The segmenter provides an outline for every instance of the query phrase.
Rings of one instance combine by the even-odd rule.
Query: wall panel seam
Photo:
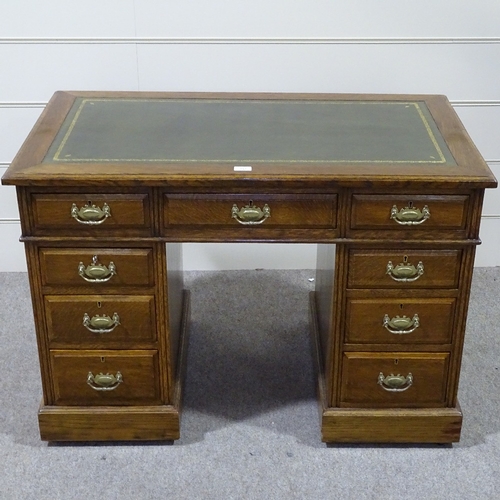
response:
[[[22,109],[29,108],[27,109],[43,108],[46,106],[48,101],[0,101],[0,109],[12,109],[10,108],[18,109]]]
[[[192,44],[276,44],[293,45],[310,44],[314,45],[331,44],[460,44],[500,44],[500,37],[493,37],[0,37],[0,44],[56,44],[132,44],[142,45],[153,44],[177,44],[181,45]]]
[[[450,100],[451,105],[454,107],[500,107],[500,99],[484,99],[482,100]],[[15,108],[13,109],[36,108],[43,108],[47,105],[48,101],[0,101],[0,109],[8,109]]]
[[[500,106],[500,100],[449,100],[453,107],[493,107]]]
[[[491,167],[500,167],[500,159],[485,159],[485,162]],[[0,162],[0,170],[5,170],[10,166],[10,162]]]

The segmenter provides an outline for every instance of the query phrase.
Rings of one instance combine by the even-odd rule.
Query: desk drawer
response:
[[[93,286],[103,290],[110,287],[123,286],[152,286],[154,282],[153,261],[153,249],[130,249],[88,248],[78,249],[56,248],[41,248],[40,253],[40,261],[42,280],[42,285]]]
[[[370,407],[436,407],[445,406],[447,374],[449,359],[449,353],[366,353],[348,352],[344,354],[342,377],[341,402],[343,406]]]
[[[44,297],[49,339],[52,347],[104,348],[115,347],[124,348],[137,347],[138,344],[143,346],[152,347],[152,343],[156,341],[155,303],[154,296],[80,296],[49,295]]]
[[[33,193],[31,197],[35,232],[55,230],[62,231],[74,231],[80,234],[94,234],[125,233],[129,230],[148,233],[151,227],[150,200],[148,193],[129,193],[125,194],[109,193],[81,193],[69,194]]]
[[[105,405],[160,404],[158,357],[156,351],[75,351],[53,350],[51,354],[51,359],[55,399],[55,403],[61,405]]]
[[[462,230],[466,227],[469,196],[465,195],[403,195],[353,194],[352,198],[351,219],[351,229],[376,229],[400,231],[406,229],[426,230],[435,232],[443,229]]]
[[[458,284],[461,256],[461,250],[422,250],[418,249],[386,250],[373,250],[351,249],[349,256],[348,288],[457,288]]]
[[[354,344],[358,343],[377,344],[451,344],[452,337],[453,317],[456,298],[406,298],[396,299],[390,298],[370,299],[349,299],[347,306],[347,319],[345,341]]]
[[[288,195],[260,195],[254,194],[242,195],[220,194],[184,194],[180,195],[166,194],[164,201],[164,223],[167,228],[173,226],[222,226],[249,227],[326,228],[332,229],[337,227],[337,194],[313,195],[294,194]]]

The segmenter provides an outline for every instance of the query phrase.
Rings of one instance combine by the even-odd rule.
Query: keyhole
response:
[[[100,308],[102,307],[102,305],[101,301],[98,301],[97,303],[97,307]]]
[[[399,361],[398,359],[395,359],[394,362],[395,365],[398,365]]]
[[[403,259],[403,263],[406,264],[408,261],[408,257],[406,254]]]
[[[402,311],[403,308],[403,304],[400,304],[399,306]]]
[[[413,202],[411,201],[409,201],[408,206],[409,208],[413,208]]]
[[[105,362],[105,358],[106,357],[102,356],[101,356],[100,360],[101,358],[101,363],[104,363]]]

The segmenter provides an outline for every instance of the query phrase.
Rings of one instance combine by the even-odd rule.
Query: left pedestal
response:
[[[64,191],[26,188],[18,191],[23,221],[23,233],[29,273],[42,379],[43,399],[39,412],[40,435],[43,440],[58,441],[147,440],[174,440],[179,438],[181,393],[189,314],[189,293],[183,291],[180,245],[163,243],[157,233],[153,191],[146,188],[130,192],[98,189],[89,194],[75,188]]]

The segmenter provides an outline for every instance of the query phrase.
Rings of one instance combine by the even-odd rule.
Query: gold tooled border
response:
[[[420,164],[439,164],[446,163],[446,159],[430,126],[425,116],[417,102],[381,101],[307,101],[301,100],[293,101],[271,100],[246,100],[245,103],[295,103],[314,102],[354,104],[380,104],[380,102],[410,106],[414,106],[440,159],[438,160],[318,160],[264,160],[235,158],[237,159],[176,159],[164,158],[158,159],[130,158],[126,159],[110,158],[60,158],[62,152],[79,118],[84,107],[87,103],[102,102],[110,102],[112,98],[91,99],[87,98],[82,100],[69,127],[53,157],[52,161],[77,163],[84,162],[141,162],[204,163],[238,162],[255,163],[349,163]],[[229,100],[203,99],[203,103],[218,102],[235,102],[236,99]],[[170,102],[186,102],[186,99],[159,99],[159,101]],[[145,99],[116,99],[122,102],[141,102]]]

